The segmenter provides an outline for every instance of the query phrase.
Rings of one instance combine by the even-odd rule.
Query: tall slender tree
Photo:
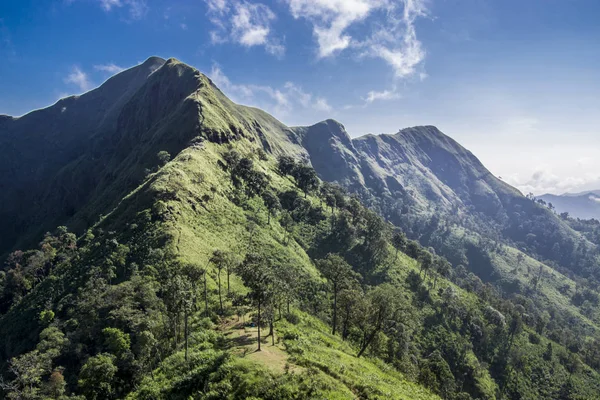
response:
[[[244,283],[250,290],[248,296],[252,303],[256,304],[258,315],[258,319],[257,323],[258,329],[258,351],[261,351],[261,328],[263,307],[271,300],[273,289],[274,278],[271,267],[268,261],[264,256],[254,253],[248,253],[238,269],[238,273]]]
[[[407,241],[406,237],[403,232],[399,231],[396,231],[392,237],[392,244],[395,249],[395,261],[397,260],[399,251],[403,251],[406,245]]]
[[[360,348],[357,357],[361,357],[369,346],[373,341],[377,334],[385,328],[386,324],[392,322],[391,319],[396,312],[397,307],[396,302],[396,289],[391,284],[385,283],[376,287],[369,292],[366,298],[362,303],[361,317],[359,327],[362,333],[362,337],[360,343]]]
[[[281,209],[281,205],[279,200],[277,196],[270,190],[266,190],[262,195],[263,200],[267,208],[268,212],[268,224],[270,224],[271,216]]]
[[[319,185],[319,180],[315,171],[313,168],[307,165],[299,165],[294,171],[294,176],[296,180],[298,186],[304,193],[306,198],[308,193],[318,189]]]
[[[357,281],[359,276],[352,268],[340,255],[330,253],[323,259],[317,261],[316,263],[318,268],[327,279],[329,283],[333,298],[332,307],[332,334],[336,334],[338,308],[337,299],[340,290],[351,286],[353,281]]]

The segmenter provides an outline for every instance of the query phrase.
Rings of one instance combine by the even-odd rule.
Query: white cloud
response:
[[[588,198],[589,200],[600,203],[600,197],[598,197],[595,195],[590,195]]]
[[[390,100],[397,99],[401,97],[400,93],[398,93],[395,87],[391,90],[377,91],[370,91],[365,99],[364,99],[366,104],[369,104],[379,100]]]
[[[135,20],[143,18],[147,12],[148,8],[146,0],[97,0],[103,10],[107,12],[110,12],[116,9],[125,8],[129,11],[130,18]],[[71,3],[76,0],[68,0],[67,3]]]
[[[187,24],[183,23],[181,23],[180,26],[182,30],[188,30],[188,28]]]
[[[517,174],[507,177],[506,181],[510,184],[518,188],[524,193],[532,193],[539,195],[547,193],[560,194],[580,191],[585,187],[600,181],[600,174],[581,174],[577,176],[559,176],[555,174],[549,166],[539,166],[530,177],[523,179]]]
[[[241,45],[245,47],[264,46],[267,52],[277,56],[283,55],[285,48],[273,35],[271,24],[277,17],[270,8],[264,4],[245,1],[211,0],[205,0],[207,4],[210,21],[215,25],[215,29],[209,33],[213,44],[222,44],[230,41]]]
[[[101,5],[102,7],[105,11],[109,11],[114,7],[122,7],[123,5],[121,1],[122,0],[100,0]]]
[[[209,9],[209,11],[218,13],[222,13],[226,12],[229,8],[227,1],[228,0],[206,0],[207,5]]]
[[[232,35],[238,42],[246,46],[262,45],[266,44],[270,29],[268,25],[270,20],[274,19],[276,15],[266,6],[261,4],[241,3],[235,4],[235,11],[231,19],[232,27]]]
[[[76,85],[82,92],[86,92],[93,88],[93,84],[90,80],[87,74],[78,67],[74,66],[68,76],[64,79],[64,83]]]
[[[313,105],[314,109],[319,111],[330,112],[332,111],[332,107],[328,104],[327,100],[323,98],[317,98]]]
[[[397,78],[405,78],[418,73],[417,68],[425,58],[425,52],[416,34],[415,19],[426,15],[425,0],[402,0],[398,1],[386,0],[286,0],[294,18],[304,18],[310,21],[313,26],[313,33],[318,42],[318,58],[330,57],[347,49],[357,50],[360,56],[380,58],[392,67]],[[361,31],[367,33],[359,37],[350,29],[359,23],[363,23]],[[421,71],[419,77],[423,76]]]
[[[292,112],[300,109],[311,110],[323,113],[329,113],[333,110],[325,98],[315,96],[306,92],[299,86],[291,82],[286,82],[281,88],[275,88],[271,86],[246,84],[233,84],[217,65],[214,65],[209,76],[215,85],[218,87],[235,102],[258,107],[264,109],[279,118],[285,117]]]
[[[318,53],[318,57],[327,57],[332,55],[347,48],[351,45],[353,39],[346,31],[348,27],[357,22],[363,20],[374,10],[383,7],[388,2],[383,0],[286,0],[289,5],[292,15],[296,18],[307,18],[313,25],[313,33],[317,40],[319,46]]]
[[[94,69],[99,71],[106,72],[113,75],[123,71],[124,69],[126,69],[112,63],[109,64],[101,65],[96,65],[95,64]]]

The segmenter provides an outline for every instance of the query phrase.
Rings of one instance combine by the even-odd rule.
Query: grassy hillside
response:
[[[297,190],[294,179],[276,172],[275,158],[257,155],[254,145],[244,139],[231,146],[206,142],[185,150],[147,179],[81,239],[74,255],[53,241],[50,275],[17,302],[1,320],[0,336],[4,338],[3,359],[19,355],[10,362],[13,368],[26,360],[40,364],[34,387],[38,394],[52,390],[99,398],[163,399],[182,398],[358,398],[436,399],[436,393],[443,398],[473,398],[492,399],[519,393],[527,399],[547,394],[552,399],[571,382],[579,382],[572,391],[586,398],[597,390],[598,374],[586,366],[570,370],[569,351],[552,342],[556,357],[542,362],[548,342],[528,327],[512,330],[512,321],[527,321],[524,313],[493,295],[480,296],[449,281],[441,272],[423,270],[423,250],[409,246],[402,250],[410,254],[417,249],[420,261],[385,244],[384,256],[371,265],[358,257],[366,252],[359,223],[348,249],[337,248],[362,276],[362,286],[367,294],[390,285],[394,312],[360,359],[356,357],[361,345],[361,303],[357,303],[347,338],[331,334],[331,291],[314,262],[324,244],[332,246],[340,228],[331,230],[331,209],[322,211],[325,220],[299,219],[289,231],[281,223],[286,212],[297,213],[298,209],[286,211],[269,219],[264,201],[259,197],[244,195],[233,182],[231,172],[225,166],[226,154],[233,149],[254,161],[254,169],[266,174],[270,186],[280,194]],[[230,251],[242,261],[249,252],[259,252],[274,266],[281,265],[303,283],[291,300],[291,313],[273,307],[274,337],[267,336],[268,322],[263,325],[263,350],[256,353],[256,307],[242,300],[249,290],[234,271],[227,291],[225,272],[220,272],[225,313],[219,313],[218,271],[210,260],[214,250]],[[538,375],[523,376],[502,353],[520,351],[523,369],[529,359],[554,377],[552,383],[533,380]],[[208,316],[204,309],[203,274],[186,284],[176,278],[206,269]],[[318,210],[325,200],[310,194],[305,203]],[[179,295],[193,299],[186,309],[177,299]],[[338,224],[345,211],[333,208]],[[500,309],[507,321],[493,320]],[[97,376],[99,368],[113,372]],[[57,389],[55,379],[63,379],[61,388]],[[364,208],[360,218],[371,218]]]
[[[110,114],[116,116],[109,128],[93,135],[93,146],[81,156],[66,161],[45,188],[48,203],[23,217],[25,234],[9,236],[15,243],[41,237],[29,222],[42,217],[43,228],[64,223],[76,229],[77,236],[62,227],[44,236],[37,249],[11,252],[0,275],[1,395],[8,398],[166,399],[253,398],[547,399],[592,399],[600,392],[597,293],[579,278],[594,274],[591,243],[547,210],[486,173],[473,156],[434,128],[408,130],[398,135],[350,140],[340,124],[330,120],[309,128],[288,128],[260,110],[234,105],[200,72],[172,59],[150,74]],[[344,173],[343,183],[361,196],[349,195],[342,187],[320,181],[307,161],[322,175]],[[71,212],[51,209],[72,195]],[[262,331],[261,350],[257,352],[259,327]],[[388,220],[403,227],[413,241]],[[561,251],[545,242],[557,240]],[[556,254],[545,260],[547,247]]]
[[[214,249],[229,250],[242,257],[250,245],[288,267],[301,269],[313,280],[321,280],[311,260],[303,249],[294,241],[283,245],[285,233],[275,220],[268,226],[266,211],[260,199],[251,199],[242,207],[234,205],[228,197],[233,189],[227,173],[218,166],[224,146],[207,143],[183,152],[121,201],[117,208],[103,218],[83,240],[85,244],[76,258],[53,269],[52,275],[39,285],[2,318],[0,336],[4,338],[4,359],[31,349],[44,325],[37,317],[42,311],[55,310],[56,316],[50,326],[66,333],[74,343],[89,328],[93,346],[86,345],[88,358],[95,348],[102,348],[100,332],[97,337],[91,332],[104,330],[97,326],[79,327],[70,316],[83,320],[88,316],[80,314],[86,295],[78,289],[89,286],[93,278],[88,264],[104,265],[113,244],[123,251],[123,263],[116,268],[116,277],[98,286],[97,301],[113,292],[113,296],[130,285],[160,285],[151,291],[159,295],[168,278],[163,275],[179,264],[208,265],[207,277],[210,309],[216,308],[216,271],[208,261]],[[227,396],[238,398],[252,395],[262,398],[295,398],[299,396],[333,398],[354,398],[359,391],[365,391],[370,398],[389,397],[391,387],[396,388],[392,398],[436,398],[431,394],[382,364],[354,357],[355,350],[339,339],[325,333],[327,328],[313,317],[303,314],[301,326],[304,333],[299,335],[284,334],[294,326],[281,320],[276,327],[279,342],[284,345],[282,352],[288,366],[285,371],[268,369],[272,360],[251,357],[256,348],[254,343],[246,345],[250,354],[239,354],[226,337],[226,320],[221,320],[211,310],[212,322],[199,312],[192,316],[189,360],[185,361],[177,345],[174,353],[156,364],[156,372],[140,381],[140,388],[128,396],[132,398],[186,398],[190,395],[202,398],[222,398],[224,387],[230,387]],[[337,374],[297,361],[287,354],[292,341],[300,337],[311,340],[311,350],[320,353],[334,345],[338,366],[348,370],[347,374]],[[114,312],[127,306],[121,300],[92,311],[111,316],[106,321],[96,320],[99,326],[115,325]],[[274,173],[272,160],[262,164],[273,184],[282,189],[294,187],[291,181]],[[127,315],[119,316],[132,332],[128,332],[132,348],[139,346],[143,335],[130,324],[140,324]],[[60,372],[76,391],[75,377],[78,362],[69,358],[69,365]],[[149,327],[165,355],[171,351],[169,343],[159,343],[169,327]],[[238,277],[232,275],[230,292],[243,294],[245,290]],[[357,384],[356,379],[368,370],[369,380]],[[66,354],[55,358],[66,360],[73,349],[63,350]],[[275,382],[275,388],[265,389],[265,382]],[[233,312],[229,297],[225,304],[229,313]],[[248,219],[254,221],[253,228],[248,232]],[[149,313],[135,318],[152,318]],[[32,333],[27,338],[21,334],[26,331]],[[127,271],[136,263],[136,271]],[[212,388],[205,392],[205,384]],[[28,314],[31,319],[20,319]]]

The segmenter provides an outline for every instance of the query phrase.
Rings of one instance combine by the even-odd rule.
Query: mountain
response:
[[[0,158],[0,253],[7,253],[0,275],[0,387],[5,398],[120,398],[137,399],[308,398],[488,399],[511,398],[595,398],[600,391],[600,311],[598,252],[594,237],[578,231],[551,210],[493,176],[474,155],[433,126],[407,128],[395,134],[350,138],[341,123],[330,119],[308,127],[289,127],[259,109],[234,104],[201,72],[174,59],[153,58],[115,76],[96,89],[18,118],[0,117],[0,144],[8,156]]]
[[[324,180],[338,182],[353,192],[358,193],[364,201],[374,207],[392,223],[403,228],[410,236],[420,240],[422,244],[436,248],[456,264],[472,265],[468,251],[459,251],[470,245],[446,247],[443,242],[465,241],[465,229],[476,236],[521,249],[541,260],[550,260],[576,272],[597,264],[595,256],[585,261],[585,266],[575,267],[572,249],[578,241],[593,254],[596,245],[589,243],[550,210],[532,201],[488,171],[472,153],[434,127],[430,126],[407,128],[393,135],[371,135],[350,139],[343,126],[330,120],[308,127],[292,128],[302,140],[303,147],[308,151],[311,163]],[[567,251],[556,251],[556,243]],[[484,273],[490,276],[493,271],[489,268]],[[471,257],[479,256],[471,252]],[[505,260],[510,264],[515,260]]]
[[[116,206],[119,201],[142,181],[148,170],[157,164],[156,154],[160,149],[176,154],[188,145],[193,137],[200,136],[219,142],[227,142],[244,131],[254,140],[264,140],[263,127],[270,129],[277,140],[279,131],[285,140],[285,126],[260,111],[235,106],[217,90],[212,90],[212,83],[197,71],[173,59],[166,61],[157,57],[151,57],[142,64],[113,77],[100,87],[80,96],[71,96],[46,109],[38,110],[19,118],[3,117],[0,127],[0,146],[7,151],[0,161],[0,219],[5,222],[0,228],[0,255],[20,243],[32,243],[48,230],[61,224],[67,224],[78,233],[95,223],[98,213],[106,213]],[[277,150],[278,145],[265,142],[265,147]],[[223,102],[232,114],[224,115]],[[256,116],[251,122],[243,113]]]
[[[573,194],[568,193],[561,195],[545,194],[538,197],[547,203],[551,203],[558,213],[568,212],[571,216],[583,219],[600,219],[600,190],[597,191],[591,191]]]
[[[591,193],[592,194],[596,195],[600,195],[600,190],[589,190],[587,191],[575,193],[565,193],[561,196],[579,196]]]

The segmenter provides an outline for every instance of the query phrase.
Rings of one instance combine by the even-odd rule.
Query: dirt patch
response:
[[[244,322],[250,320],[247,315],[243,319],[231,318],[223,321],[219,328],[227,338],[229,346],[232,348],[233,352],[241,357],[252,359],[265,365],[272,370],[276,372],[285,372],[286,368],[286,364],[288,364],[288,370],[298,370],[301,368],[288,362],[288,354],[284,351],[283,346],[278,339],[277,333],[275,331],[274,346],[272,336],[267,336],[268,332],[268,328],[261,328],[261,351],[258,351],[258,345],[257,340],[258,332],[258,328],[250,326]]]

